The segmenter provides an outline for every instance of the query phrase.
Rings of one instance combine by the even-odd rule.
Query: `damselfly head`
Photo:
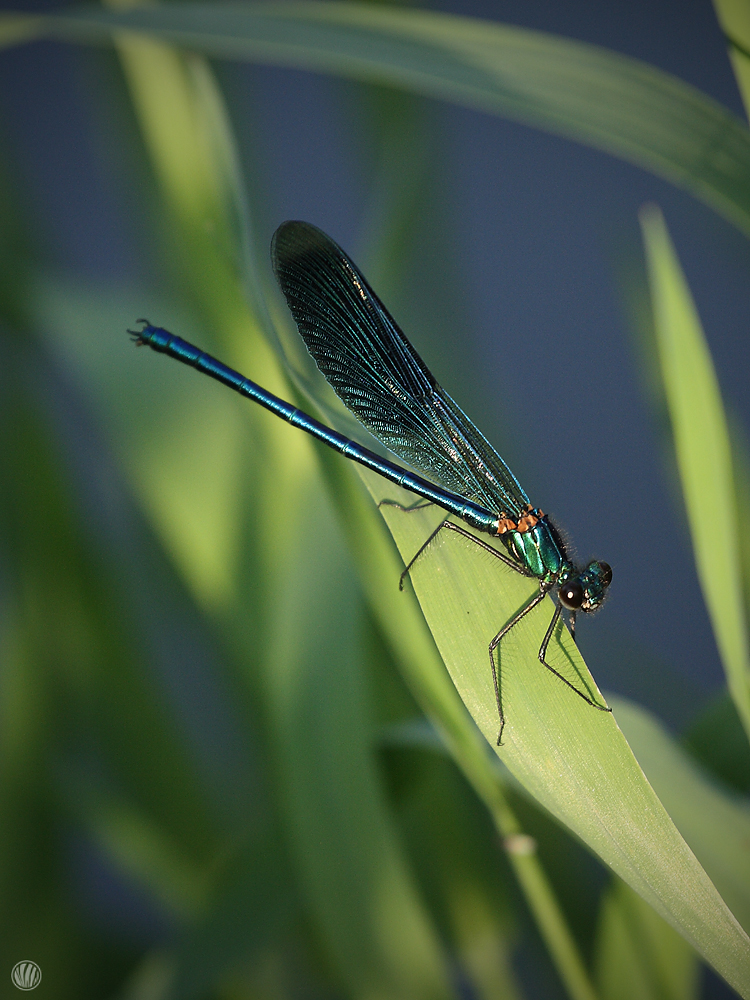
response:
[[[606,591],[612,580],[612,569],[606,562],[593,561],[582,572],[561,584],[558,591],[558,600],[563,607],[570,611],[580,611],[587,612],[595,610],[602,604]]]

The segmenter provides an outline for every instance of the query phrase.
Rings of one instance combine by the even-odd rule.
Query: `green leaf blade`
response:
[[[196,3],[144,6],[120,12],[85,8],[40,20],[38,32],[79,41],[104,42],[121,29],[141,32],[208,54],[325,72],[398,87],[516,119],[609,152],[662,176],[703,200],[744,231],[750,234],[750,132],[737,117],[690,85],[643,62],[579,42],[488,21],[386,6],[312,2],[267,4]],[[5,14],[9,41],[17,31],[18,13]]]
[[[742,995],[750,996],[750,941],[717,892],[648,783],[612,715],[594,710],[538,662],[538,649],[554,608],[549,600],[519,622],[501,649],[501,670],[506,726],[498,755],[519,782],[676,928]],[[459,694],[491,746],[496,744],[498,724],[487,644],[536,590],[535,582],[521,576],[460,536],[446,531],[412,569],[411,579],[425,617]],[[403,512],[391,507],[381,507],[404,559],[408,561],[435,526],[436,511]],[[602,699],[566,629],[556,633],[550,645],[550,663],[578,684],[585,684]],[[369,485],[377,499],[404,499],[372,478]]]
[[[665,394],[672,425],[677,462],[691,534],[697,570],[731,693],[746,730],[750,736],[750,652],[744,603],[739,531],[729,430],[714,367],[696,309],[660,211],[648,206],[640,215],[646,253],[655,328]]]
[[[746,801],[711,779],[651,714],[636,704],[617,697],[614,702],[617,719],[648,778],[684,837],[743,927],[750,928],[750,809]]]

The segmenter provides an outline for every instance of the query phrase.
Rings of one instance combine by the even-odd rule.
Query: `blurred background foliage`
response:
[[[124,331],[141,315],[195,340],[279,395],[304,399],[272,334],[288,327],[266,263],[270,234],[285,217],[321,224],[352,253],[441,380],[503,453],[535,499],[616,570],[605,615],[581,628],[581,643],[601,687],[637,702],[617,701],[617,717],[663,802],[705,866],[747,929],[749,751],[738,713],[727,693],[690,546],[691,506],[678,485],[688,459],[673,444],[659,355],[654,218],[643,257],[636,212],[646,199],[661,203],[708,336],[730,415],[740,528],[734,595],[748,589],[750,488],[743,433],[748,418],[747,267],[747,187],[703,184],[615,148],[668,180],[553,135],[404,90],[288,68],[215,60],[121,33],[99,49],[50,40],[11,45],[34,25],[6,19],[0,79],[4,104],[0,161],[0,451],[0,592],[3,977],[20,959],[34,959],[44,971],[39,995],[137,998],[321,998],[722,997],[732,992],[645,903],[500,771],[503,807],[446,754],[409,679],[414,664],[436,656],[427,632],[399,609],[395,641],[363,564],[386,566],[397,602],[398,559],[357,478],[273,417],[132,346]],[[742,116],[744,4],[719,10],[730,50],[711,6],[617,4],[599,19],[582,3],[563,13],[540,3],[521,24],[606,45],[676,73]],[[542,871],[559,921],[538,925],[528,886]],[[474,4],[432,9],[520,22],[519,12]],[[530,122],[592,142],[583,119],[574,127],[528,115]],[[704,197],[724,218],[668,182]],[[58,23],[47,34],[81,34]]]

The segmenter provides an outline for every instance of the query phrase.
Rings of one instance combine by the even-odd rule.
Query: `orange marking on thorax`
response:
[[[506,517],[498,519],[496,534],[499,536],[513,530],[516,530],[516,522],[510,518]]]
[[[509,517],[502,517],[498,519],[496,534],[499,536],[511,531],[517,531],[523,533],[534,527],[544,515],[542,510],[536,510],[529,504],[523,509],[522,514],[517,522]]]

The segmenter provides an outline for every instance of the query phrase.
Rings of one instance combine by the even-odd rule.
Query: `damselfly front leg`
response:
[[[501,746],[505,719],[503,711],[500,677],[500,643],[517,623],[540,604],[550,591],[553,585],[540,584],[540,592],[523,608],[515,616],[494,638],[489,646],[489,654],[500,724],[496,746]],[[600,705],[580,690],[569,680],[546,661],[547,650],[556,626],[562,615],[562,607],[558,602],[546,631],[538,653],[538,658],[542,665],[570,688],[591,706],[601,711],[612,712],[609,707]],[[495,659],[495,650],[497,650],[497,663]]]

